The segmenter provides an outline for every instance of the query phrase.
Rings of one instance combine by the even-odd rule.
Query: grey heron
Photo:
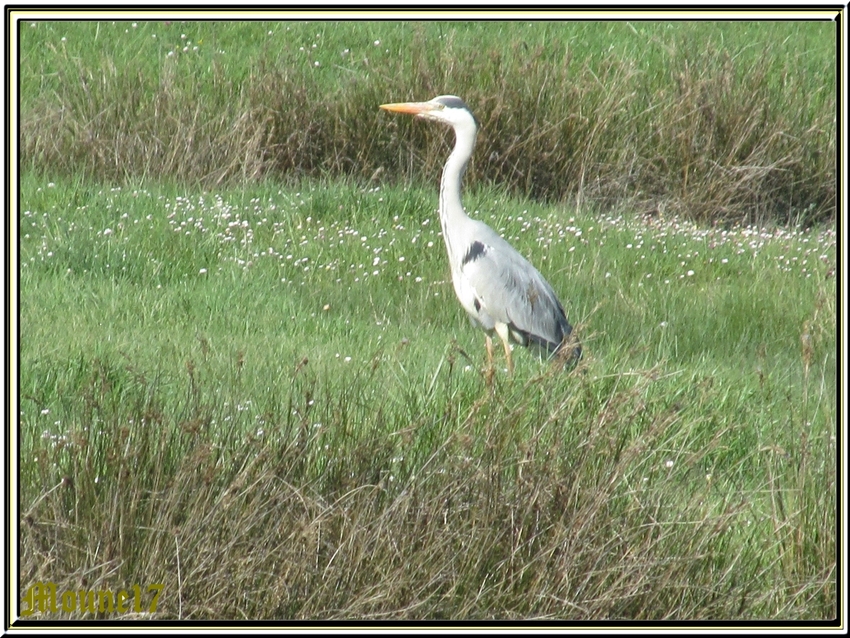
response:
[[[571,336],[572,328],[553,289],[534,266],[488,225],[467,215],[461,202],[461,181],[472,153],[478,129],[478,121],[463,100],[457,96],[443,95],[426,102],[393,103],[380,105],[383,110],[413,115],[417,117],[446,124],[454,129],[456,141],[443,170],[439,195],[439,216],[450,265],[455,294],[474,324],[485,330],[488,359],[492,368],[493,355],[492,334],[498,335],[504,347],[509,372],[513,372],[510,341],[536,348],[540,353],[550,356],[558,355],[573,363],[581,357],[581,346]]]

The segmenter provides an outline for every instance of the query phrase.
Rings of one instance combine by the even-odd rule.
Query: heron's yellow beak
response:
[[[439,106],[429,102],[412,102],[408,103],[393,103],[380,105],[380,108],[389,111],[415,115],[422,115],[439,108]]]

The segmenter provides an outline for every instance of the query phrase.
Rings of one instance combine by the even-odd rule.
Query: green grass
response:
[[[821,620],[836,616],[836,438],[835,27],[833,22],[39,22],[20,25],[20,408],[21,591],[42,580],[77,591],[164,584],[157,611],[126,618],[330,619]],[[557,291],[584,345],[585,358],[570,372],[517,349],[512,378],[500,360],[489,384],[482,335],[472,328],[455,299],[435,211],[437,182],[451,136],[415,120],[388,117],[377,104],[447,94],[463,95],[483,125],[468,175],[465,205],[531,259]],[[38,617],[78,618],[80,611]]]
[[[435,180],[445,155],[445,135],[405,118],[389,118],[376,105],[452,93],[463,96],[484,124],[468,179],[501,186],[517,197],[553,202],[568,201],[611,210],[628,202],[635,211],[676,215],[705,222],[814,224],[835,218],[835,25],[824,22],[384,22],[37,22],[21,25],[21,165],[50,179],[80,175],[126,185],[152,179],[206,187],[344,176],[359,180],[418,181],[422,175]]]
[[[490,223],[538,266],[559,294],[586,347],[578,370],[564,372],[518,348],[513,378],[499,365],[492,388],[485,382],[483,336],[470,326],[454,297],[437,219],[434,187],[384,188],[340,180],[208,189],[148,184],[108,188],[84,179],[46,180],[29,171],[22,176],[20,270],[21,589],[48,579],[63,588],[114,589],[164,583],[156,618],[433,619],[827,619],[836,614],[836,455],[835,232],[828,228],[804,231],[775,227],[702,227],[683,220],[540,204],[490,187],[473,189],[464,199],[471,214]]]

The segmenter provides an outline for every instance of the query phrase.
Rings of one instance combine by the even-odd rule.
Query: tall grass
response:
[[[346,619],[825,620],[836,615],[835,233],[771,228],[705,229],[677,218],[647,218],[546,206],[490,189],[472,190],[466,205],[533,259],[558,292],[585,345],[586,358],[570,373],[517,351],[513,378],[500,367],[488,384],[481,336],[470,327],[454,299],[430,189],[377,188],[339,182],[199,191],[170,186],[105,188],[84,180],[47,183],[31,172],[22,179],[21,254],[21,589],[43,580],[77,591],[164,583],[156,618]]]
[[[776,222],[808,225],[835,218],[835,26],[829,22],[330,22],[42,22],[21,25],[21,164],[50,178],[82,174],[101,181],[129,184],[145,179],[171,180],[208,187],[331,175],[404,182],[421,176],[436,179],[445,154],[446,136],[418,123],[388,119],[377,104],[451,93],[463,95],[484,125],[469,174],[470,182],[501,183],[514,194],[546,201],[569,201],[613,208],[627,200],[634,210],[715,222]]]

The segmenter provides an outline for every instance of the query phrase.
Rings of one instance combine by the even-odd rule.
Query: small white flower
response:
[[[688,270],[687,272],[687,276],[689,276],[689,277],[694,275],[694,271],[692,270]]]
[[[673,467],[674,463],[672,460],[667,460],[665,463],[665,465],[668,469]]]
[[[205,274],[207,273],[207,269],[206,268],[202,268],[199,270],[199,274]]]

